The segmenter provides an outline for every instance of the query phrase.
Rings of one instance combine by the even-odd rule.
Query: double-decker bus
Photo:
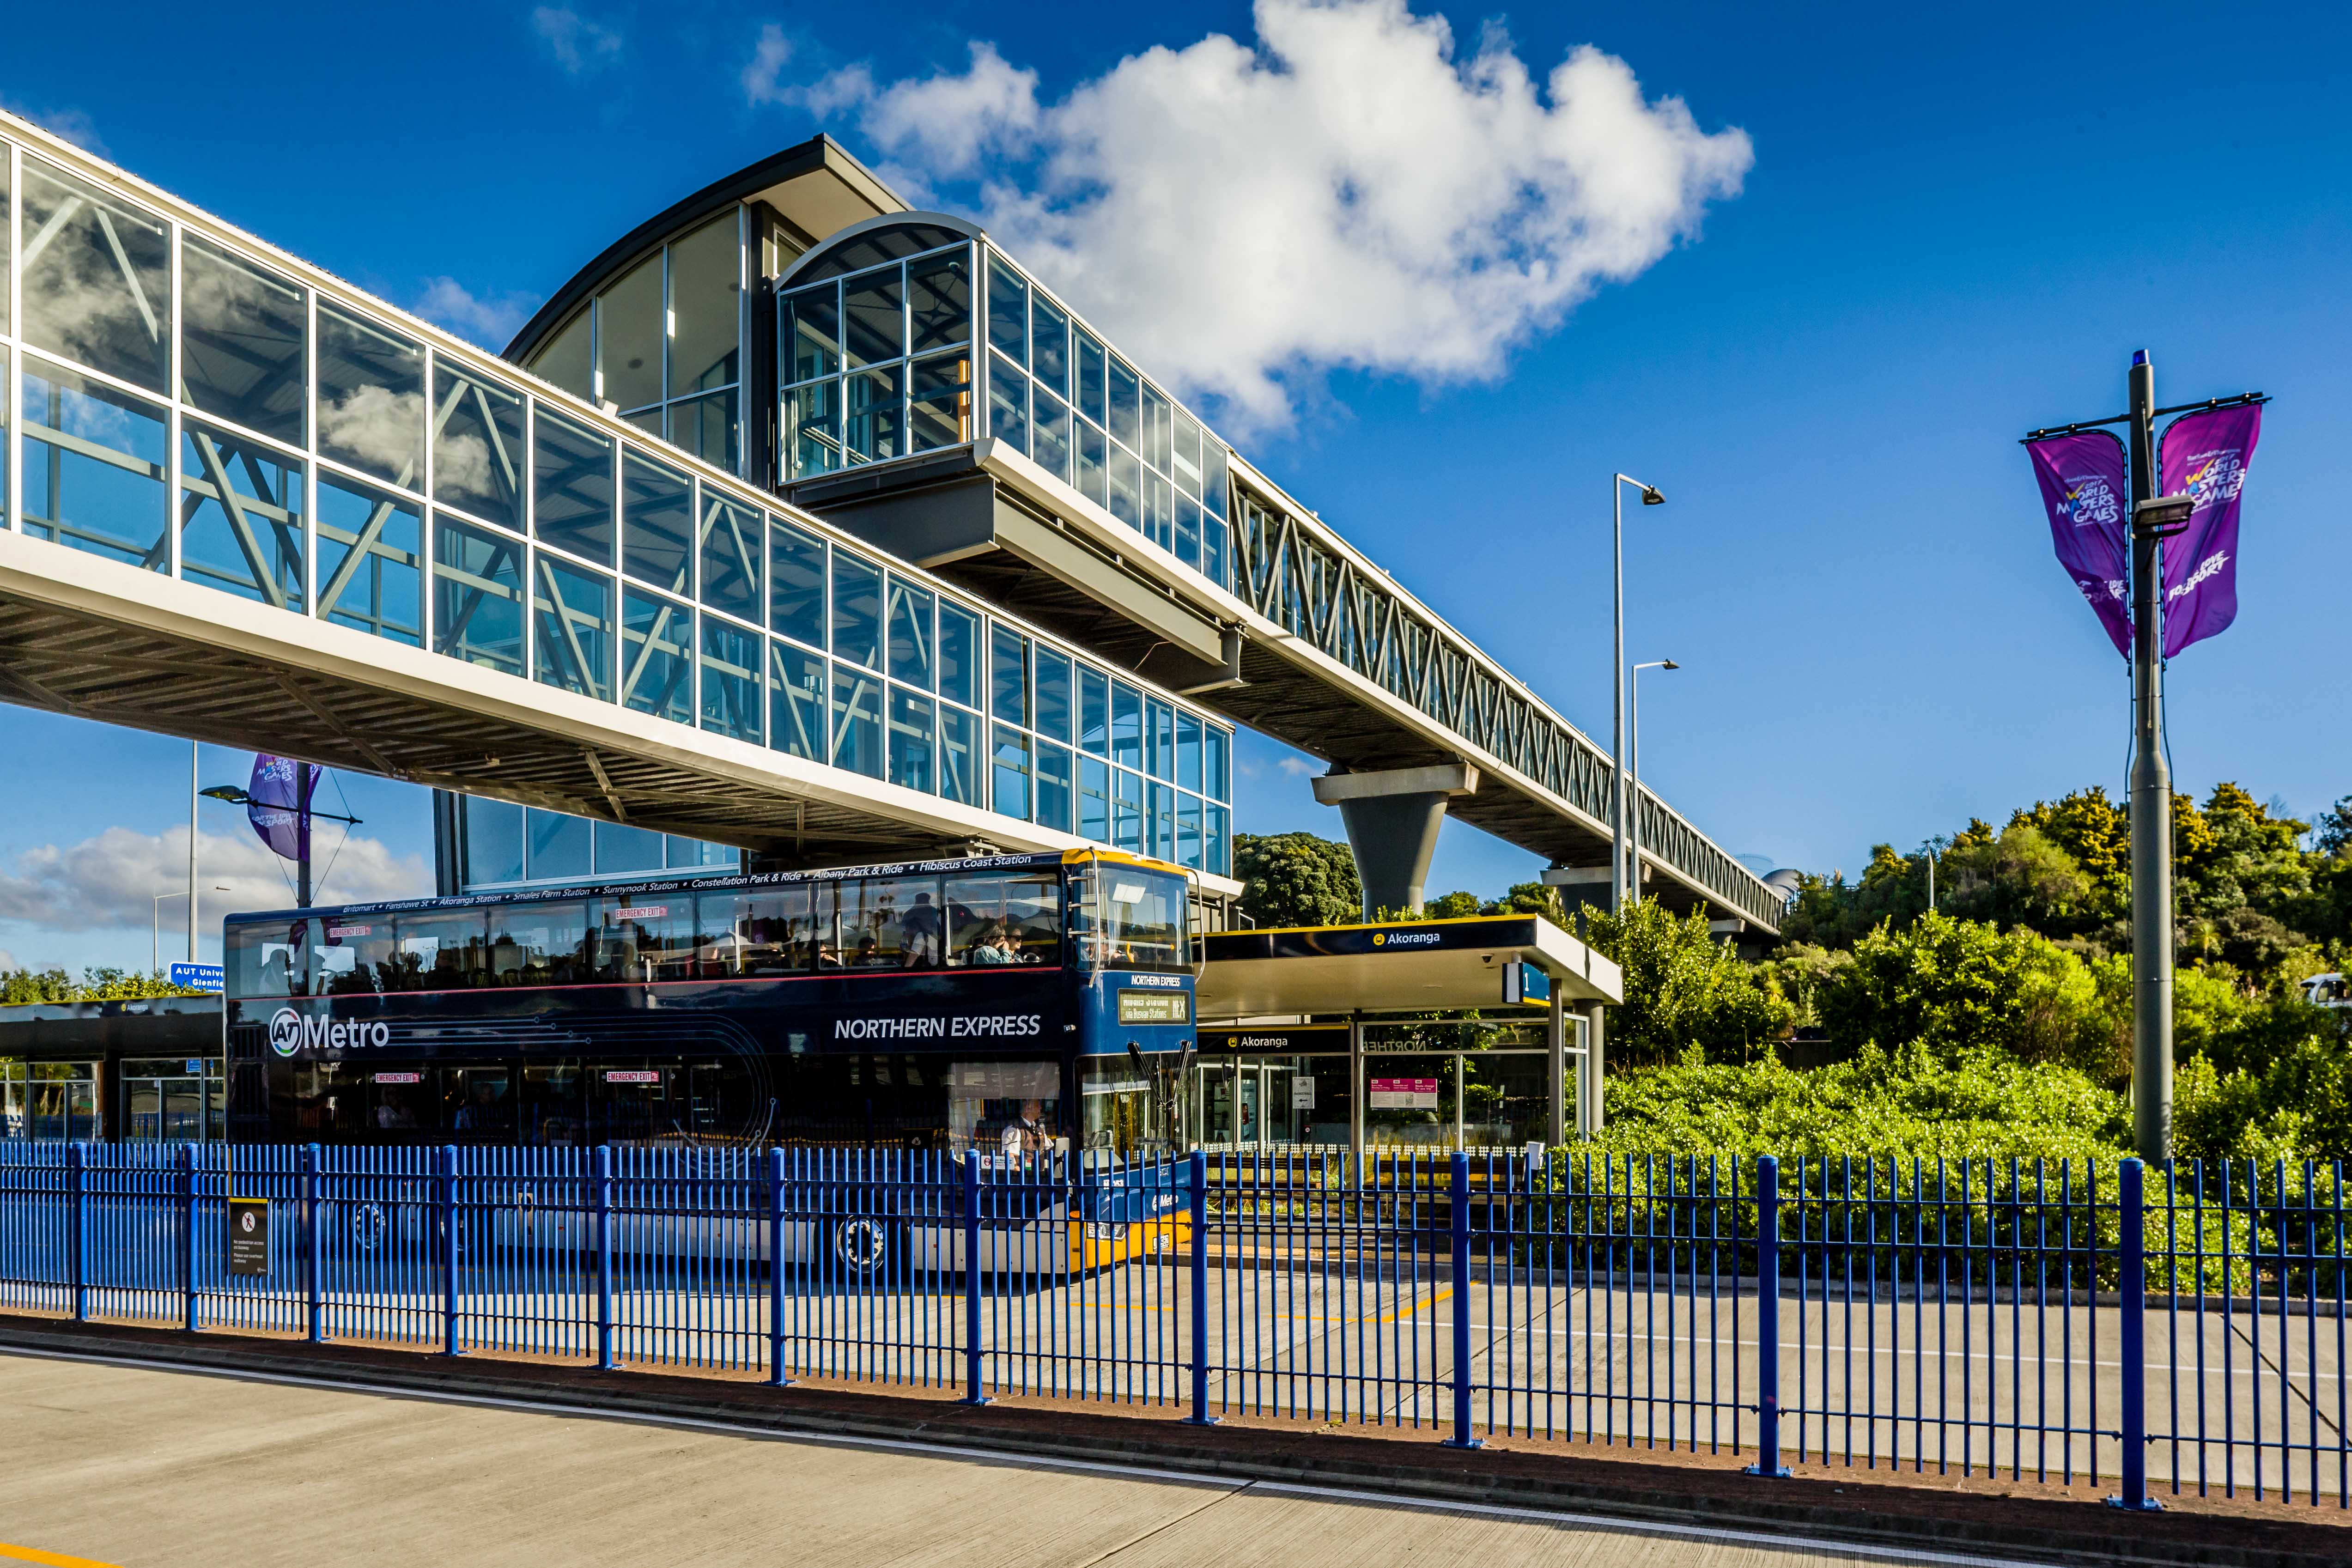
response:
[[[1188,879],[1180,868],[1113,851],[1092,849],[750,876],[730,876],[239,914],[226,921],[226,1024],[233,1137],[286,1142],[528,1145],[659,1142],[929,1150],[1026,1159],[1097,1151],[1130,1159],[1184,1148],[1182,1076],[1195,1039]]]

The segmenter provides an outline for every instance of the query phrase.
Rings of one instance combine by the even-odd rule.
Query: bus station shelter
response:
[[[1589,1138],[1603,1124],[1603,1011],[1623,994],[1619,967],[1552,921],[1531,913],[1443,920],[1236,931],[1206,934],[1197,993],[1201,1059],[1195,1126],[1208,1143],[1246,1148],[1285,1143],[1423,1143],[1447,1148],[1564,1142],[1570,1134],[1570,1071],[1574,1070],[1574,1133]],[[1397,1021],[1540,1028],[1540,1050],[1381,1049],[1367,1035]]]

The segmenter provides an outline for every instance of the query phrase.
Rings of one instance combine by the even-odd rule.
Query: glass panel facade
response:
[[[701,621],[700,709],[702,729],[756,744],[762,739],[762,704],[761,693],[761,640],[758,634],[707,614]]]
[[[731,210],[670,246],[671,331],[668,395],[674,400],[739,382],[741,258],[738,215]]]
[[[532,595],[535,677],[539,681],[604,700],[612,700],[614,587],[611,578],[581,569],[543,552],[535,557]]]
[[[545,380],[583,400],[594,401],[593,307],[578,312],[549,340],[548,345],[531,361],[530,368]]]
[[[181,375],[183,398],[190,405],[235,424],[296,446],[304,443],[307,309],[305,291],[192,234],[183,243]]]
[[[504,527],[520,530],[523,524],[523,398],[483,378],[444,367],[436,368],[434,378],[436,413],[433,443],[434,499]]]
[[[885,775],[882,716],[882,681],[876,676],[850,667],[835,664],[832,681],[830,762],[833,765],[877,778]]]
[[[333,621],[397,641],[421,646],[424,626],[422,591],[424,554],[422,508],[388,491],[322,472],[318,479],[317,554],[320,613]]]
[[[682,472],[625,447],[623,458],[623,569],[625,574],[669,593],[690,593],[693,491],[691,482]]]
[[[16,215],[17,335],[0,337],[0,499],[12,471],[25,533],[343,626],[1064,831],[1181,845],[1196,820],[1204,859],[1215,860],[1230,741],[1205,718],[1150,696],[1167,725],[1167,812],[1149,805],[1143,691],[880,559],[763,510],[756,495],[615,443],[608,420],[500,377],[494,361],[455,344],[432,350],[320,279],[242,253],[233,237],[170,227],[35,160]],[[824,438],[875,461],[971,437],[972,246],[938,228],[910,225],[787,301],[783,345]],[[721,318],[741,305],[732,214],[641,264],[551,338],[537,366],[559,379],[620,378],[624,416],[672,432],[686,404],[736,397],[740,342]],[[1210,485],[1216,443],[1167,403],[1166,474],[1112,438],[1115,360],[1049,298],[1007,268],[996,340],[1055,470],[1076,476],[1090,440],[1100,469],[1118,452],[1181,497]],[[631,834],[601,855],[595,831],[483,804],[467,848],[497,883],[649,868],[653,835]],[[684,306],[724,293],[734,304],[696,316]],[[1142,383],[1126,378],[1141,430]]]
[[[599,395],[625,412],[662,404],[665,326],[664,256],[658,252],[634,268],[597,300]]]
[[[318,377],[313,397],[320,454],[404,488],[421,490],[425,413],[425,353],[422,345],[323,300],[317,306]]]
[[[729,501],[707,490],[702,499],[698,546],[701,604],[745,620],[758,622],[761,616],[762,514],[754,508]]]
[[[772,644],[771,688],[772,691],[770,744],[773,748],[813,762],[825,762],[830,756],[826,714],[826,661],[782,642]]]
[[[604,565],[612,563],[614,537],[614,441],[584,426],[541,409],[534,422],[534,530],[541,541]]]
[[[187,420],[183,424],[180,571],[184,578],[298,613],[305,607],[304,468],[253,438]]]
[[[89,378],[26,356],[23,371],[22,530],[29,535],[156,571],[170,571],[171,539],[166,524],[165,469],[167,429],[164,409]]]
[[[692,613],[680,604],[631,588],[624,593],[621,656],[623,705],[681,723],[694,723],[692,679]]]
[[[529,882],[572,881],[729,869],[740,866],[740,853],[730,847],[476,797],[459,797],[460,886],[465,891]],[[429,970],[450,965],[452,947],[468,937],[478,945],[482,912],[433,911],[400,919],[397,930],[402,950]],[[609,930],[621,906],[606,901],[598,906]],[[475,929],[468,934],[458,924],[468,919]]]
[[[20,263],[24,342],[130,383],[163,393],[170,357],[172,292],[170,232],[161,221],[33,158],[24,164],[24,245]]]
[[[814,647],[825,646],[827,551],[824,541],[789,523],[777,521],[770,530],[770,625],[772,630]]]
[[[523,674],[524,618],[521,602],[525,552],[521,541],[436,513],[432,566],[435,587],[433,605],[435,651],[512,675]]]
[[[970,247],[960,243],[950,249],[868,268],[782,295],[779,302],[779,363],[784,383],[780,416],[784,479],[791,480],[961,444],[970,438],[971,408]],[[847,248],[870,260],[904,248],[903,244],[866,243],[884,237],[869,236]]]

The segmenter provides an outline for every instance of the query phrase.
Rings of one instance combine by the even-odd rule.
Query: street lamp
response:
[[[258,804],[265,810],[296,809],[304,819],[320,818],[344,823],[348,826],[360,826],[362,818],[321,811],[307,805],[297,807],[281,807],[268,802],[257,802],[247,789],[233,785],[216,785],[199,790],[198,795],[228,804],[250,807]],[[302,839],[303,852],[298,860],[297,907],[310,908],[312,893],[306,827]]]
[[[1633,665],[1630,672],[1632,746],[1627,758],[1627,771],[1631,777],[1636,813],[1638,809],[1638,676],[1644,669],[1675,670],[1681,668],[1676,661],[1666,659]],[[1641,896],[1640,882],[1638,825],[1636,821],[1629,825],[1628,835],[1631,840],[1633,863],[1632,874],[1633,885],[1626,901],[1639,901]]]
[[[1656,488],[1620,473],[1612,475],[1612,508],[1614,519],[1614,648],[1612,659],[1612,816],[1613,847],[1612,886],[1612,911],[1622,909],[1625,901],[1628,845],[1627,826],[1625,671],[1622,487],[1630,484],[1639,489],[1643,506],[1663,505],[1665,498]]]

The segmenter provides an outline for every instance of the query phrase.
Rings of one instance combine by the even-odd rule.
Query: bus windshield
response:
[[[1076,870],[1071,877],[1070,928],[1077,937],[1080,961],[1089,967],[1185,971],[1191,963],[1188,921],[1188,882],[1182,875],[1111,862],[1094,862]]]

